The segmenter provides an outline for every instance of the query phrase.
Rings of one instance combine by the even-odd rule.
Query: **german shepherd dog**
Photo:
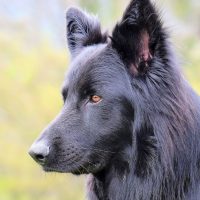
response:
[[[60,113],[47,127],[31,147],[29,153],[47,172],[53,172],[72,173],[77,175],[88,174],[88,199],[93,200],[200,200],[200,98],[191,88],[180,73],[178,64],[166,32],[154,5],[148,0],[132,0],[121,20],[115,27],[110,37],[107,33],[102,33],[100,25],[97,18],[82,11],[77,8],[69,8],[66,15],[67,23],[67,39],[71,57],[71,63],[62,90],[64,104]]]

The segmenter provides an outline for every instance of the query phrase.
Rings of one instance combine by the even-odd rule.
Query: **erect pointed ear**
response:
[[[162,25],[156,12],[155,9],[149,0],[132,0],[130,4],[126,10],[120,23],[117,24],[113,31],[112,38],[112,45],[118,52],[124,61],[127,65],[132,75],[144,74],[148,69],[156,53],[157,48],[165,37],[162,30]]]
[[[97,18],[97,17],[88,14],[74,7],[72,7],[67,10],[66,16],[67,24],[67,36],[68,46],[70,51],[72,55],[72,57],[76,56],[81,51],[83,47],[95,44],[101,43],[105,43],[107,39],[107,35],[101,33],[101,29],[100,24]]]

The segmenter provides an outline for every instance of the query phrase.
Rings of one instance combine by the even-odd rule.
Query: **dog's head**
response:
[[[133,0],[127,9],[120,23],[117,24],[113,31],[112,37],[108,37],[107,34],[102,34],[100,25],[96,17],[87,14],[76,8],[70,8],[67,12],[67,36],[68,44],[71,55],[71,63],[65,80],[63,85],[62,92],[64,103],[62,110],[58,115],[48,126],[34,143],[30,150],[30,155],[42,166],[45,171],[72,172],[77,174],[86,173],[95,173],[108,166],[111,159],[124,153],[132,144],[134,136],[132,135],[133,129],[134,117],[141,102],[137,96],[137,92],[143,89],[138,87],[136,82],[141,82],[140,86],[145,85],[145,78],[156,63],[161,61],[160,56],[161,52],[164,53],[162,47],[165,37],[162,31],[161,24],[153,7],[148,0]]]

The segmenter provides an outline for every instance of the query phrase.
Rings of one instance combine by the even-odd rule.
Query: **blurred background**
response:
[[[120,19],[123,11],[130,0],[41,0],[0,0],[0,92],[0,200],[83,200],[86,198],[84,188],[84,176],[80,177],[63,174],[45,174],[40,168],[27,154],[28,149],[31,144],[48,122],[50,122],[58,112],[62,106],[62,99],[60,93],[61,86],[65,72],[69,63],[69,53],[67,49],[65,34],[65,12],[67,7],[73,5],[77,5],[88,10],[98,15],[104,27],[107,27],[111,31],[116,21]],[[157,7],[161,10],[161,13],[171,36],[181,61],[182,70],[186,78],[200,95],[200,0],[156,0]]]

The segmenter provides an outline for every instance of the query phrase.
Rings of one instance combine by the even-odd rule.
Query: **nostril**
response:
[[[48,156],[40,153],[38,154],[35,152],[30,151],[29,153],[32,158],[37,162],[42,165],[45,164],[46,158]]]
[[[45,161],[45,157],[41,154],[37,154],[39,155],[35,155],[35,159],[39,161]]]
[[[43,144],[35,143],[37,144],[33,144],[30,149],[29,152],[30,156],[37,162],[42,165],[46,163],[45,162],[49,153],[49,147]]]
[[[44,164],[45,160],[46,160],[46,156],[40,153],[40,154],[35,153],[37,152],[29,151],[30,156],[37,162],[40,164]]]

